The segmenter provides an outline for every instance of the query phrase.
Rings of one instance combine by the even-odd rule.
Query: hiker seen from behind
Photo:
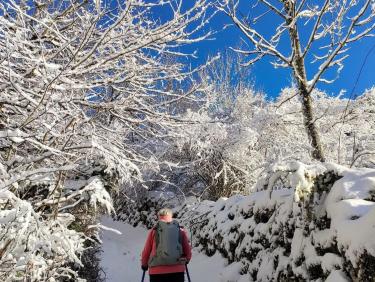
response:
[[[149,231],[145,245],[142,254],[141,264],[143,272],[149,270],[150,282],[184,282],[184,274],[191,257],[191,248],[186,231],[177,221],[172,218],[172,210],[165,208],[158,211],[158,221],[154,228]]]

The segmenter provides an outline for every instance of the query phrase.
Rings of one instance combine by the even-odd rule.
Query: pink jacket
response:
[[[141,262],[143,266],[147,266],[149,261],[150,257],[155,256],[156,253],[155,230],[151,229],[148,234],[148,235],[142,254]],[[185,272],[185,264],[177,264],[175,265],[165,265],[150,267],[149,272],[150,275],[157,274],[173,273],[180,272]],[[191,252],[191,248],[186,231],[182,228],[180,228],[180,233],[182,240],[182,244],[184,256],[189,262],[192,256]]]

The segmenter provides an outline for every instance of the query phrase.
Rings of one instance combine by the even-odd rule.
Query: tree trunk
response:
[[[299,93],[302,99],[302,110],[304,118],[304,125],[310,142],[313,149],[312,156],[315,159],[324,162],[325,160],[321,144],[320,137],[315,125],[313,118],[312,102],[311,95],[302,84],[299,88]]]
[[[296,22],[293,23],[293,19],[295,18],[295,3],[291,1],[284,0],[284,8],[288,15],[286,22],[288,28],[293,52],[292,57],[292,64],[293,74],[296,81],[298,85],[299,94],[301,97],[302,109],[304,120],[304,125],[310,142],[313,149],[312,156],[315,159],[324,162],[325,160],[320,140],[319,134],[316,128],[314,121],[314,116],[312,106],[312,101],[310,93],[307,87],[307,79],[305,66],[304,62],[304,58],[302,56],[300,41],[298,32]]]

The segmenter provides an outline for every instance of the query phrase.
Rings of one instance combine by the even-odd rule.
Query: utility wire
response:
[[[370,54],[372,53],[375,48],[375,42],[371,48],[370,48],[365,57],[365,58],[362,63],[360,70],[358,74],[354,85],[350,94],[350,97],[351,99],[354,93],[356,87],[359,81],[360,77],[362,74],[365,64],[366,64]],[[354,100],[356,97],[358,95],[355,95]]]
[[[354,92],[358,84],[360,78],[362,74],[364,67],[365,66],[370,55],[373,51],[375,48],[375,43],[374,43],[367,53],[362,63],[354,85],[351,91],[344,111],[342,116],[341,117],[343,120],[343,124],[345,123],[345,119],[346,113],[349,107],[350,102],[357,98],[357,95],[354,95]]]
[[[341,127],[339,133],[339,145],[338,160],[340,163],[340,156],[341,138],[343,129],[344,123],[345,125],[346,119],[347,111],[351,102],[358,97],[356,96],[358,95],[354,95],[354,92],[358,84],[360,77],[362,74],[365,64],[366,64],[369,57],[369,56],[375,48],[375,43],[374,43],[367,53],[363,61],[360,69],[358,74],[354,85],[349,96],[345,109],[341,117],[342,121]]]

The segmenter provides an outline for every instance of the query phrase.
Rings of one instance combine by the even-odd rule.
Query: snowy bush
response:
[[[374,179],[375,171],[371,169],[349,169],[334,165],[303,165],[299,162],[274,167],[258,183],[258,191],[248,196],[234,196],[228,199],[224,198],[216,202],[205,201],[200,203],[183,207],[178,214],[180,218],[192,233],[194,244],[210,255],[218,251],[231,262],[241,265],[241,274],[248,275],[252,281],[307,281],[341,277],[341,281],[371,281],[374,274],[371,265],[375,258],[375,241],[372,235],[375,209],[373,196],[375,187]]]
[[[65,276],[67,278],[76,275],[70,269],[66,267],[67,262],[72,262],[80,265],[80,258],[76,255],[83,251],[83,242],[85,238],[83,234],[67,228],[68,225],[74,221],[74,216],[68,213],[60,213],[55,216],[47,217],[35,212],[32,206],[28,201],[19,199],[12,192],[4,190],[0,192],[0,205],[1,209],[0,214],[0,277],[2,281],[23,281],[26,277],[32,281],[38,280],[47,281],[54,281]]]
[[[247,196],[236,195],[229,198],[222,198],[215,202],[206,200],[199,202],[189,198],[183,206],[175,206],[175,215],[191,233],[193,244],[209,256],[219,252],[233,265],[233,269],[239,269],[243,281],[320,281],[324,279],[331,281],[372,281],[374,271],[372,266],[375,259],[374,220],[375,170],[363,168],[351,169],[331,164],[317,164],[307,165],[297,162],[277,164],[270,168],[257,183],[255,192]],[[168,203],[151,197],[147,201],[119,214],[120,218],[136,225],[140,222],[150,228],[155,224],[157,210]]]

